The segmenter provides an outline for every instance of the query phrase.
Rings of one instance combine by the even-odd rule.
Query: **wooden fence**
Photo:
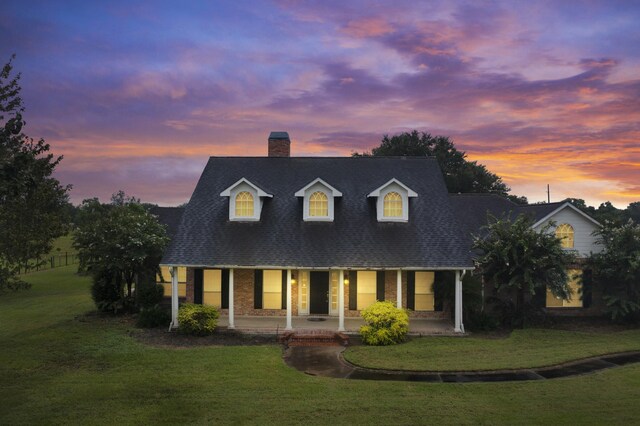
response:
[[[25,267],[21,268],[20,273],[26,273],[36,271],[52,269],[54,268],[76,264],[80,261],[77,253],[64,252],[66,253],[63,253],[43,258],[36,266],[32,266],[26,265]]]

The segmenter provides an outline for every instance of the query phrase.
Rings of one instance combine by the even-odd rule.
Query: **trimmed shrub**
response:
[[[164,296],[164,290],[163,286],[155,282],[155,274],[148,272],[139,274],[139,278],[136,287],[135,295],[137,300],[137,304],[143,309],[153,307],[159,304],[162,300]]]
[[[113,274],[105,270],[100,270],[94,274],[91,287],[91,295],[98,310],[102,312],[110,312],[117,313],[124,308],[123,300],[114,279]]]
[[[178,315],[179,331],[184,334],[201,336],[205,335],[212,334],[217,324],[217,320],[219,317],[219,312],[215,307],[196,304],[183,304],[179,309]]]
[[[388,301],[378,301],[362,311],[361,315],[367,324],[360,328],[360,333],[365,344],[378,346],[391,345],[403,342],[405,340],[408,329],[409,319],[406,310],[400,308],[396,308],[392,302]]]
[[[138,316],[137,321],[137,326],[143,328],[153,328],[163,326],[168,326],[171,321],[171,316],[169,312],[164,308],[159,305],[153,305],[155,306],[142,308]]]

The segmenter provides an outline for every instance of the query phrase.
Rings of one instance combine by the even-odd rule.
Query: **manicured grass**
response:
[[[54,242],[53,247],[48,256],[48,257],[52,256],[63,255],[67,252],[69,255],[77,253],[77,250],[72,246],[73,242],[73,238],[72,234],[70,234],[57,238]]]
[[[612,332],[577,332],[543,329],[514,330],[508,338],[494,339],[471,337],[428,337],[416,339],[400,345],[384,347],[359,346],[350,348],[345,354],[345,358],[355,364],[371,368],[422,371],[506,369],[547,366],[607,353],[640,350],[640,329]]]
[[[278,346],[230,347],[204,347],[184,349],[152,348],[136,341],[127,322],[83,315],[93,308],[88,293],[89,279],[75,276],[70,266],[25,276],[34,286],[29,292],[0,295],[0,424],[188,424],[192,423],[277,424],[414,424],[435,423],[457,424],[474,423],[497,424],[632,424],[640,422],[640,365],[631,365],[580,377],[535,382],[451,384],[357,381],[322,378],[305,375],[287,367],[281,359],[282,349]]]

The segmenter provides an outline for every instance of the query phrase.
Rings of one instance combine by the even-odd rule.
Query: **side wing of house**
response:
[[[601,247],[597,242],[597,237],[592,234],[600,227],[597,222],[567,203],[566,203],[545,217],[538,220],[534,225],[534,229],[539,230],[550,222],[554,222],[556,226],[551,228],[551,232],[556,232],[559,237],[563,237],[567,240],[564,242],[565,248],[575,251],[580,258],[586,258],[592,253],[596,253],[600,251]]]

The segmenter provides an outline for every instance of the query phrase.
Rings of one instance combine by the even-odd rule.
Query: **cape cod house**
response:
[[[574,253],[576,260],[569,270],[569,286],[573,292],[570,301],[558,298],[548,291],[545,296],[539,303],[545,306],[548,313],[559,315],[587,315],[598,314],[602,306],[601,296],[587,287],[581,288],[580,276],[583,272],[584,260],[592,253],[597,253],[602,249],[593,233],[601,226],[597,221],[568,202],[561,202],[541,204],[519,205],[501,196],[493,194],[450,194],[450,200],[459,222],[466,235],[481,237],[488,222],[488,215],[498,218],[509,217],[513,219],[519,215],[527,215],[531,220],[533,229],[538,231],[551,222],[554,226],[549,230],[561,239],[563,249]]]
[[[405,157],[391,158],[367,157],[290,157],[290,136],[285,132],[272,132],[268,141],[268,157],[210,157],[161,264],[171,275],[172,326],[176,327],[179,301],[217,305],[228,319],[228,328],[234,328],[236,316],[281,316],[286,318],[285,329],[292,329],[292,317],[331,316],[338,318],[338,331],[344,331],[345,317],[358,317],[361,310],[377,300],[393,300],[397,306],[410,309],[412,317],[447,318],[454,310],[454,331],[462,333],[462,275],[473,268],[469,239],[459,226],[437,162],[430,158]],[[455,302],[453,307],[444,307],[436,302],[432,284],[437,271],[455,271]]]

